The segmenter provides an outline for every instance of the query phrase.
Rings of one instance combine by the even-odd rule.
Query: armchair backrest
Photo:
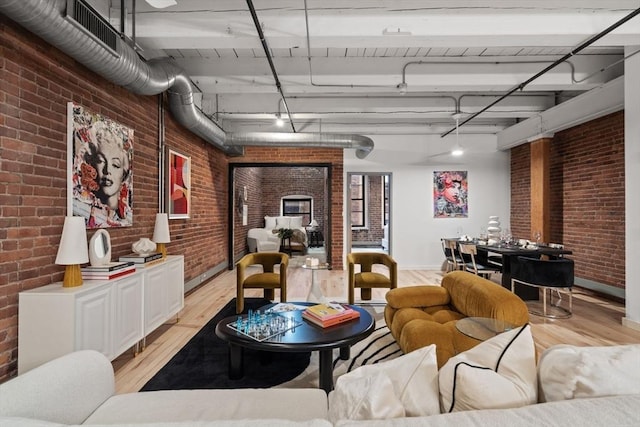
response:
[[[518,280],[528,283],[550,287],[572,287],[574,282],[574,260],[567,258],[563,258],[550,260],[519,256],[518,261],[513,267],[512,278]]]
[[[289,258],[287,254],[278,252],[260,252],[258,253],[251,253],[246,255],[237,263],[237,267],[243,269],[251,265],[255,265],[257,264],[262,265],[264,272],[275,272],[275,265],[280,264],[280,274],[287,269]]]
[[[392,283],[397,283],[397,262],[390,256],[388,254],[376,252],[359,252],[355,253],[349,253],[347,256],[348,272],[351,277],[355,274],[355,265],[360,265],[360,272],[371,272],[373,265],[378,264],[385,265],[389,270],[390,279]]]

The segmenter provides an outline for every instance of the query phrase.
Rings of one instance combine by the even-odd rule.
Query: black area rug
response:
[[[300,353],[268,353],[244,348],[244,377],[235,381],[228,378],[228,344],[216,336],[215,331],[216,324],[223,318],[235,315],[235,299],[232,299],[152,378],[144,386],[141,391],[187,389],[265,388],[272,387],[292,379],[302,373],[310,362],[310,352]],[[245,298],[245,310],[257,309],[269,303],[269,301],[261,298]]]

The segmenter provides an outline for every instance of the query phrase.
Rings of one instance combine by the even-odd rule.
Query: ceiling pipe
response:
[[[461,126],[467,123],[476,117],[489,109],[518,90],[522,90],[525,86],[578,53],[598,40],[636,16],[640,13],[640,7],[599,33],[593,36],[581,44],[570,52],[554,62],[527,80],[515,86],[505,94],[482,109],[468,117],[459,124]],[[457,129],[453,128],[441,135],[441,137],[444,137]]]
[[[265,37],[252,0],[246,0],[255,26],[272,73],[277,89],[281,96],[282,103],[289,118],[290,125],[294,134],[296,130],[292,119],[280,81]]]
[[[196,90],[189,76],[178,66],[166,59],[144,62],[137,54],[121,37],[115,37],[115,51],[108,48],[80,24],[67,17],[67,0],[1,0],[0,5],[0,12],[12,20],[65,53],[107,80],[139,95],[156,95],[167,91],[169,109],[178,122],[198,136],[229,155],[243,155],[243,145],[255,145],[259,142],[273,147],[284,146],[314,147],[314,140],[320,147],[347,148],[354,148],[365,156],[373,149],[373,142],[370,138],[360,135],[324,134],[319,138],[315,136],[309,137],[303,134],[271,133],[263,133],[264,141],[257,141],[253,137],[244,144],[240,136],[227,133],[200,110],[195,104],[193,95]],[[87,6],[83,1],[73,0],[73,2]],[[228,138],[232,143],[227,143]]]

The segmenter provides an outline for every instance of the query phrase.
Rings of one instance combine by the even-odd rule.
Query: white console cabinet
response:
[[[82,286],[65,289],[60,282],[19,293],[18,344],[18,370],[20,374],[59,356],[82,349],[93,349],[99,351],[112,360],[136,344],[152,331],[181,310],[184,304],[184,260],[182,256],[169,256],[164,262],[147,267],[138,268],[135,273],[111,281],[97,280],[85,280]]]

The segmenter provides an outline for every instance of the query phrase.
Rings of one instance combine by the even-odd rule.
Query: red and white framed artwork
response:
[[[167,212],[170,219],[182,219],[190,217],[191,203],[191,184],[190,180],[191,172],[191,158],[177,152],[172,149],[168,149],[167,158]]]

